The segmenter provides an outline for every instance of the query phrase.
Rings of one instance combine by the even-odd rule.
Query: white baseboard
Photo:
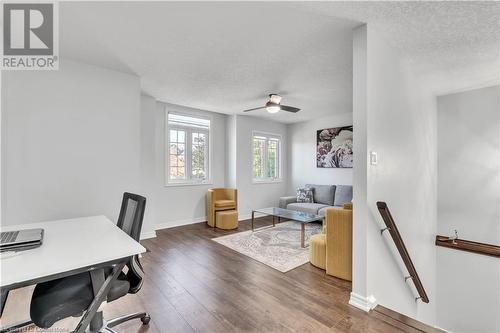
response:
[[[156,224],[154,228],[156,230],[166,229],[180,226],[192,224],[196,223],[205,222],[207,221],[207,217],[205,215],[204,217],[200,217],[191,219],[187,219],[172,221]],[[240,214],[238,215],[238,219],[239,221],[251,219],[251,213],[246,213],[248,214]]]
[[[155,230],[166,229],[180,226],[192,224],[197,223],[204,222],[208,219],[205,217],[197,217],[199,218],[187,219],[179,220],[160,223],[155,226]]]
[[[152,231],[142,232],[140,238],[142,240],[151,238],[155,238],[156,236],[156,231],[154,230],[150,230]]]
[[[374,296],[369,296],[367,297],[361,296],[353,292],[351,292],[349,302],[349,304],[366,312],[368,312],[373,309],[377,305],[376,300]]]

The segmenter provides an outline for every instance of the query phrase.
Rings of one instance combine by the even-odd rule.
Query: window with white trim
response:
[[[253,180],[257,182],[262,181],[277,181],[281,179],[281,138],[279,135],[267,134],[254,132],[252,142],[253,166]]]
[[[211,119],[192,115],[172,112],[167,112],[166,154],[166,176],[167,184],[187,184],[208,183],[210,178],[209,162],[210,122]]]

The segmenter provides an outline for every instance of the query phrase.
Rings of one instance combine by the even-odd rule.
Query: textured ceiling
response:
[[[398,49],[404,60],[413,67],[414,72],[427,78],[426,82],[436,94],[494,83],[498,84],[500,79],[500,1],[402,1],[398,2],[366,1],[364,2],[319,2],[298,4],[296,8],[320,14],[366,22],[384,35],[388,42]]]
[[[212,3],[176,2],[61,2],[60,7],[60,49],[63,56],[135,74],[140,77],[143,91],[163,101],[224,113],[239,113],[244,109],[258,106],[264,103],[269,92],[283,94],[283,103],[304,109],[297,114],[280,113],[272,116],[261,110],[252,114],[286,122],[293,122],[315,118],[327,114],[348,112],[352,111],[352,52],[351,29],[366,22],[382,33],[389,42],[400,51],[402,57],[418,75],[424,76],[437,94],[498,81],[500,76],[500,2],[295,2],[291,3],[237,2]]]
[[[170,3],[160,2],[138,3],[123,2],[117,3],[88,3],[61,3],[60,24],[60,47],[62,56],[80,60],[136,74],[141,77],[142,88],[147,93],[163,101],[223,113],[240,113],[246,109],[264,105],[269,93],[280,93],[283,97],[282,104],[303,108],[297,115],[283,112],[272,115],[263,110],[256,111],[251,114],[285,122],[291,122],[309,119],[334,112],[350,112],[352,108],[352,28],[360,23],[306,12],[277,4],[255,3]]]

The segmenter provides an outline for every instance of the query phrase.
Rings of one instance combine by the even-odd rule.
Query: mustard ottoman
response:
[[[311,264],[317,267],[322,269],[326,269],[326,235],[321,233],[311,236],[309,243],[309,259]]]
[[[235,210],[227,210],[223,211],[217,211],[216,214],[216,221],[215,225],[217,228],[229,230],[232,229],[236,229],[238,226],[238,212]]]

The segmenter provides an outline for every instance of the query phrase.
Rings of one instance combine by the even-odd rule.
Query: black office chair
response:
[[[40,328],[49,328],[57,321],[71,316],[76,317],[82,315],[89,307],[94,298],[94,294],[90,272],[83,273],[39,284],[35,288],[32,297],[30,309],[31,320]],[[146,198],[135,194],[124,193],[119,217],[117,225],[134,239],[139,242],[146,201]],[[126,273],[121,272],[118,277],[112,284],[107,296],[107,302],[111,302],[129,293],[133,294],[138,292],[142,285],[144,272],[137,256],[133,256],[126,265],[128,269]],[[146,312],[135,313],[104,322],[102,310],[95,314],[90,324],[91,331],[102,331],[115,332],[110,328],[132,319],[140,319],[145,326],[149,323],[150,317]],[[105,273],[106,277],[112,272],[110,267]]]

